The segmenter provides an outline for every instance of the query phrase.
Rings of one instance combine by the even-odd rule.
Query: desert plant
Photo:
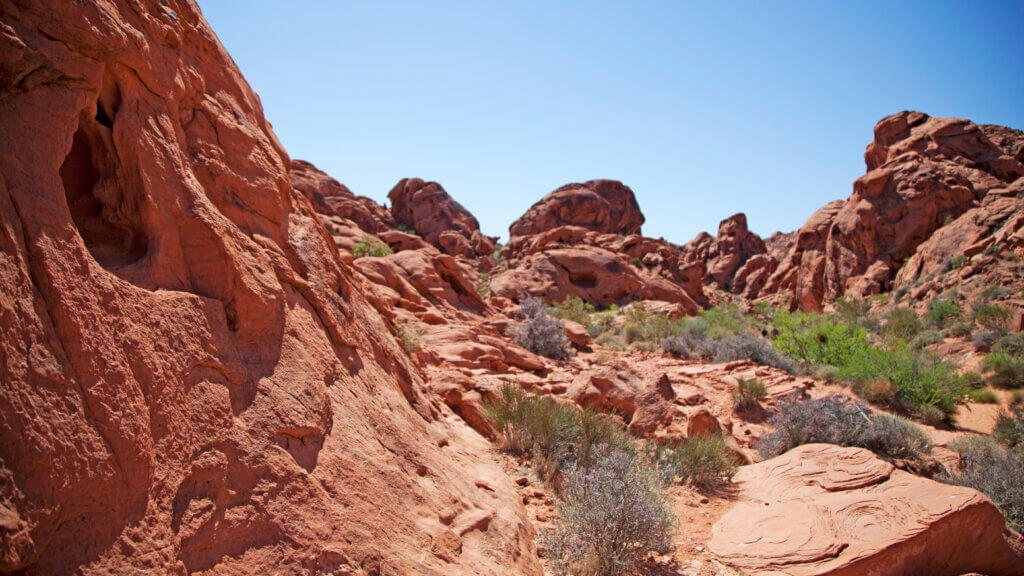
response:
[[[793,361],[777,350],[766,340],[748,333],[740,333],[715,340],[709,340],[704,343],[705,354],[709,355],[715,362],[728,362],[738,360],[748,359],[760,364],[791,372],[795,370]]]
[[[611,331],[603,332],[596,337],[594,341],[598,345],[612,349],[612,350],[621,351],[625,349],[625,343],[623,338],[618,334]]]
[[[704,333],[712,339],[720,339],[725,337],[749,332],[751,328],[751,320],[740,308],[733,304],[721,304],[716,307],[701,311],[699,317],[690,321],[697,325],[691,329]]]
[[[908,341],[915,337],[921,329],[921,323],[916,313],[908,308],[897,307],[890,311],[887,322],[885,326],[885,332],[888,337]]]
[[[569,342],[563,324],[548,314],[540,300],[533,298],[528,298],[521,303],[520,308],[524,321],[511,327],[510,334],[516,343],[533,352],[554,359],[564,359],[570,356]]]
[[[556,317],[573,321],[585,326],[589,326],[591,319],[591,315],[595,311],[593,305],[583,300],[579,296],[571,295],[566,297],[563,301],[555,304],[553,313]]]
[[[899,417],[875,413],[862,403],[852,402],[841,396],[837,395],[816,400],[790,400],[782,404],[780,411],[767,421],[773,431],[761,439],[757,446],[760,453],[766,457],[773,457],[799,445],[811,443],[828,443],[837,445],[862,447],[891,458],[915,458],[931,450],[930,441],[922,430],[914,424]]]
[[[987,495],[1003,513],[1008,526],[1019,531],[1024,530],[1024,483],[1020,480],[1024,474],[1024,449],[993,449],[981,450],[968,448],[960,456],[960,472],[942,477],[945,482],[973,488]]]
[[[987,301],[999,299],[1004,297],[1012,293],[1010,289],[1004,286],[989,286],[981,291],[981,298]]]
[[[1012,448],[1017,447],[1024,448],[1024,406],[1015,406],[1003,411],[998,416],[993,434],[993,438],[1002,445]]]
[[[947,270],[954,270],[963,267],[967,263],[967,259],[965,255],[959,254],[948,261],[946,266]]]
[[[979,388],[971,390],[968,394],[968,396],[971,402],[982,404],[996,404],[999,402],[999,398],[992,389],[985,387],[987,388]]]
[[[701,356],[700,347],[690,335],[675,336],[668,337],[661,340],[660,345],[662,350],[676,356],[686,359],[699,359]]]
[[[898,391],[897,387],[887,379],[881,378],[875,379],[867,379],[853,382],[851,388],[857,395],[870,403],[880,405],[892,407],[897,405]]]
[[[1024,333],[1013,333],[1002,336],[992,347],[993,352],[1004,353],[1013,356],[1024,357]]]
[[[974,317],[975,322],[980,326],[989,330],[1004,333],[1007,331],[1009,319],[1009,312],[1005,309],[995,304],[987,303],[982,303],[975,308]]]
[[[918,349],[922,349],[932,345],[942,343],[943,339],[941,333],[935,330],[926,330],[919,333],[911,342],[912,347]]]
[[[781,352],[806,365],[827,364],[842,366],[859,350],[868,346],[866,331],[862,328],[850,324],[839,322],[832,318],[821,315],[798,312],[778,312],[773,319],[773,326],[777,333],[774,339],[774,345]]]
[[[1008,354],[1004,352],[995,352],[986,356],[983,362],[983,366],[992,372],[988,378],[988,383],[994,387],[1010,389],[1024,386],[1024,357]]]
[[[393,250],[387,245],[377,239],[365,234],[351,249],[351,253],[354,258],[364,257],[362,256],[381,257],[393,254]]]
[[[564,480],[564,500],[553,530],[545,537],[553,569],[560,574],[592,574],[596,576],[611,576],[629,572],[652,550],[663,553],[670,549],[676,523],[654,472],[636,456],[599,447],[595,453],[595,460],[589,468],[571,464],[566,470]]]
[[[653,464],[662,482],[666,485],[678,479],[682,482],[690,484],[700,489],[712,489],[728,483],[737,469],[736,461],[721,435],[698,435],[693,437],[683,439],[673,444],[658,444],[649,455],[649,459]]]
[[[925,316],[929,324],[936,328],[943,328],[961,316],[962,311],[959,305],[955,302],[951,300],[941,299],[936,299],[929,302],[928,310]]]
[[[396,331],[405,351],[408,353],[418,352],[421,347],[422,331],[417,322],[408,322],[399,325]]]
[[[732,395],[734,403],[734,410],[739,411],[745,411],[755,409],[759,407],[761,401],[767,396],[767,389],[764,383],[759,379],[755,378],[749,379],[741,378],[737,378],[737,388],[733,391]]]
[[[973,327],[973,323],[966,321],[956,321],[949,324],[949,325],[944,331],[945,334],[951,337],[968,338],[972,335]]]
[[[976,349],[981,350],[989,349],[1002,338],[1003,332],[996,330],[985,328],[975,332],[972,338],[972,344]]]

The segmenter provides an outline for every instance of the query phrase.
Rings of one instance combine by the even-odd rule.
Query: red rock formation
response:
[[[292,160],[289,175],[291,185],[309,199],[317,213],[327,216],[334,216],[350,220],[363,231],[372,234],[376,234],[397,228],[397,223],[388,210],[368,197],[355,195],[345,186],[321,171],[312,164],[301,160]]]
[[[417,178],[400,180],[387,196],[392,202],[391,212],[398,222],[413,229],[420,234],[430,243],[449,254],[469,258],[488,255],[494,252],[496,239],[481,235],[477,219],[460,204],[455,201],[437,182],[426,182]]]
[[[0,77],[0,355],[0,571],[27,574],[111,573],[263,573],[540,574],[528,524],[509,478],[486,457],[484,441],[422,392],[424,383],[377,313],[368,305],[306,198],[289,184],[289,159],[272,133],[253,94],[192,2],[98,1],[5,4]]]
[[[644,219],[631,189],[620,182],[611,180],[594,180],[579,184],[568,184],[555,190],[536,203],[519,219],[510,226],[510,234],[512,238],[543,233],[561,226],[576,226],[604,233],[625,235],[639,234]]]
[[[747,574],[789,574],[793,576],[867,574],[929,574],[937,576],[958,576],[967,572],[1009,576],[1024,573],[1024,562],[1012,552],[1003,537],[1004,523],[1000,512],[986,497],[969,488],[945,485],[899,470],[863,449],[810,443],[770,460],[741,468],[734,478],[740,489],[739,502],[716,523],[710,548],[718,557]]]
[[[814,310],[841,295],[862,297],[888,290],[904,261],[912,257],[935,232],[978,205],[995,202],[986,199],[992,191],[1007,188],[1024,175],[1024,165],[1016,156],[1024,139],[1017,131],[992,126],[982,129],[967,120],[955,118],[932,118],[918,112],[904,112],[882,119],[875,128],[875,140],[869,144],[864,156],[869,172],[854,182],[854,192],[847,201],[832,203],[817,212],[797,234],[795,243],[760,294],[791,292],[791,306]],[[1001,213],[1007,209],[1005,205],[993,209]],[[917,271],[926,267],[917,263]]]

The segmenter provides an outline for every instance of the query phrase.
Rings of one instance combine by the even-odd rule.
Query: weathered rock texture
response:
[[[417,178],[400,180],[387,196],[392,202],[391,211],[396,221],[413,229],[436,247],[451,255],[467,257],[490,255],[494,251],[495,239],[483,236],[480,231],[478,222],[472,214],[456,201],[437,182],[426,182]]]
[[[376,234],[397,228],[397,223],[388,210],[368,197],[355,195],[344,185],[329,176],[310,163],[300,160],[292,160],[289,172],[289,177],[291,185],[306,196],[318,214],[348,219],[364,232]]]
[[[289,184],[289,160],[263,118],[260,104],[192,2],[86,2],[4,3],[0,51],[0,294],[0,571],[27,574],[211,574],[328,572],[358,574],[540,574],[529,526],[509,479],[486,458],[483,442],[442,404],[421,393],[423,382],[386,325],[361,294],[306,197]]]
[[[620,182],[612,180],[593,180],[581,184],[575,183],[562,186],[535,203],[526,213],[510,226],[510,237],[524,236],[542,233],[561,226],[576,226],[603,233],[626,235],[639,234],[644,220],[632,190]]]
[[[863,449],[814,444],[801,446],[770,460],[741,468],[734,479],[740,487],[739,502],[716,523],[710,548],[719,558],[747,574],[786,575],[921,574],[955,576],[971,572],[1008,576],[1024,573],[1024,562],[1014,555],[1003,536],[1004,524],[1001,514],[987,498],[972,489],[941,484],[897,469]]]

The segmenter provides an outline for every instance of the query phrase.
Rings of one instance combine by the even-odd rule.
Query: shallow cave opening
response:
[[[597,276],[591,271],[586,271],[576,272],[570,271],[570,282],[574,285],[583,288],[594,288],[597,284]]]
[[[71,148],[59,171],[71,217],[90,253],[105,268],[116,270],[136,262],[147,254],[148,243],[138,205],[140,195],[133,192],[124,174],[113,141],[113,130],[121,94],[107,77],[95,106],[95,111],[87,109],[81,114],[78,128],[74,134]]]

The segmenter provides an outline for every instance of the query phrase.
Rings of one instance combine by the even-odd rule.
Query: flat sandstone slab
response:
[[[820,444],[803,445],[770,460],[741,468],[735,478],[740,490],[739,502],[715,524],[709,550],[745,574],[807,576],[926,574],[938,576],[978,572],[992,576],[1024,574],[1024,561],[1014,555],[1003,537],[1005,523],[999,511],[987,498],[973,489],[947,485],[901,471],[864,449]]]

